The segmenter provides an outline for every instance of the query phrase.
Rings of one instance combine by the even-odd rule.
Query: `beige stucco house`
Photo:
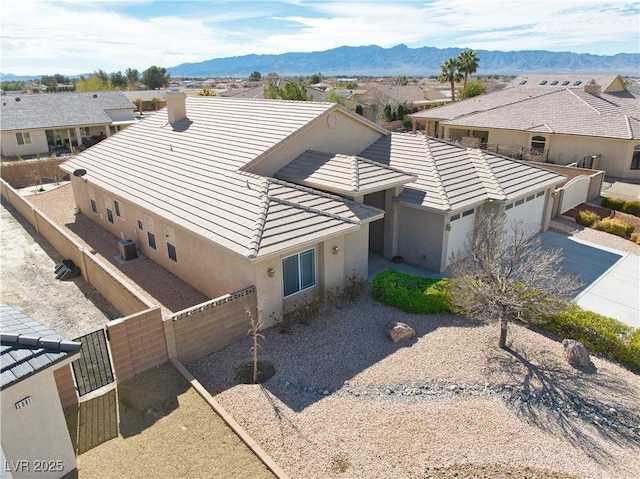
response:
[[[409,261],[442,272],[452,251],[463,243],[475,214],[485,207],[501,207],[534,221],[537,229],[547,228],[552,189],[565,177],[522,163],[415,134],[394,134],[336,104],[326,103],[210,97],[187,97],[181,92],[167,94],[167,108],[65,162],[61,167],[71,174],[77,208],[120,239],[134,239],[140,252],[212,298],[255,284],[262,316],[265,322],[324,288],[341,288],[349,276],[367,277],[369,251],[390,257],[401,255]]]
[[[8,305],[0,303],[1,344],[0,351],[2,365],[0,397],[1,409],[2,478],[60,478],[76,469],[76,456],[67,427],[53,371],[66,366],[80,354],[81,343],[67,340]]]
[[[0,123],[1,135],[1,156],[7,158],[21,156],[71,153],[73,149],[81,150],[94,144],[101,139],[107,137],[136,122],[134,115],[135,106],[122,92],[114,91],[97,92],[4,95],[0,98],[2,102]]]
[[[415,128],[425,129],[425,134],[454,141],[475,139],[484,147],[526,151],[531,150],[545,161],[562,165],[576,164],[584,167],[604,170],[610,176],[627,179],[640,179],[640,96],[629,91],[619,75],[586,75],[538,74],[518,76],[510,85],[501,90],[411,115]]]

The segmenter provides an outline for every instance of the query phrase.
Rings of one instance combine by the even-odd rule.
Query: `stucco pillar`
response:
[[[76,133],[76,137],[78,146],[79,149],[82,145],[82,137],[81,132],[79,127],[78,127],[75,128]]]
[[[402,187],[397,187],[395,188],[385,190],[385,207],[384,230],[384,257],[391,258],[397,254],[398,231],[397,216],[397,203],[393,198],[402,191]]]

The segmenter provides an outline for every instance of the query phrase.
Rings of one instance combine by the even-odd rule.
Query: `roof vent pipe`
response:
[[[173,124],[181,120],[186,118],[186,95],[184,92],[176,91],[167,91],[166,95],[168,115],[168,123]]]

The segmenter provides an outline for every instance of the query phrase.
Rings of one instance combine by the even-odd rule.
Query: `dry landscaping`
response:
[[[498,326],[478,324],[454,315],[417,315],[402,312],[376,302],[368,296],[307,326],[295,326],[290,334],[281,334],[276,327],[265,332],[261,357],[275,365],[276,374],[261,385],[236,384],[234,368],[250,359],[250,338],[187,365],[194,375],[291,477],[314,478],[445,478],[454,477],[503,478],[515,477],[546,478],[635,478],[640,467],[640,377],[610,361],[592,356],[592,366],[581,371],[565,363],[561,342],[517,324],[510,328],[511,351],[498,348]],[[393,343],[384,336],[384,325],[391,319],[407,323],[417,331],[417,338],[404,343]]]

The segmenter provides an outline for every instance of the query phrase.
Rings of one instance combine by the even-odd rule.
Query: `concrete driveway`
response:
[[[541,235],[542,245],[546,247],[560,247],[564,252],[565,261],[563,269],[567,272],[575,272],[579,274],[585,285],[577,297],[577,304],[584,308],[616,319],[631,326],[640,327],[640,257],[600,246],[552,231],[547,231]]]

